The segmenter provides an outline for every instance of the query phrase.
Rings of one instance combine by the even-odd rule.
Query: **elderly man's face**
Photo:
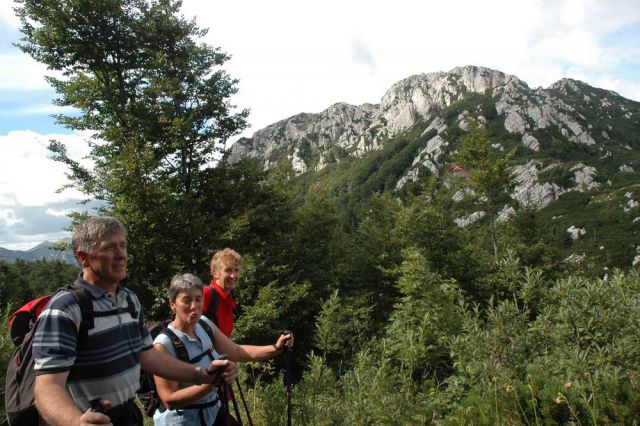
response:
[[[126,238],[122,233],[115,233],[104,237],[98,241],[92,249],[87,253],[82,252],[84,276],[88,281],[94,284],[103,284],[108,285],[117,284],[126,277],[128,256]]]

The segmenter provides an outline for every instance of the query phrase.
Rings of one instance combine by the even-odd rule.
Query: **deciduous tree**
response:
[[[167,278],[175,267],[202,261],[207,247],[204,224],[210,219],[202,203],[212,189],[204,189],[198,183],[227,139],[245,126],[246,110],[236,112],[229,99],[236,90],[236,82],[221,67],[230,57],[216,48],[199,41],[208,32],[181,16],[179,0],[18,0],[16,9],[24,36],[19,48],[58,73],[48,80],[60,97],[54,102],[60,106],[73,108],[73,113],[56,116],[57,121],[71,129],[91,131],[93,136],[87,142],[91,147],[92,168],[86,168],[67,155],[66,146],[53,140],[50,146],[53,158],[68,164],[70,182],[89,196],[105,202],[105,210],[121,219],[128,229],[132,251],[130,273],[137,283],[156,284]]]
[[[490,225],[490,230],[495,260],[497,261],[499,248],[496,230],[496,224],[500,199],[507,194],[513,185],[511,174],[508,168],[510,158],[514,155],[513,151],[503,155],[498,154],[496,150],[492,150],[490,140],[486,131],[478,126],[475,122],[469,121],[469,131],[461,140],[461,149],[454,155],[454,159],[469,169],[468,183],[480,197],[486,207]]]

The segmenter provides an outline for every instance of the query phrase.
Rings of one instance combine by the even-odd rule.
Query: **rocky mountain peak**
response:
[[[510,170],[516,186],[501,211],[499,220],[508,220],[519,206],[545,214],[564,199],[585,200],[595,193],[606,194],[594,198],[594,203],[607,203],[618,208],[635,223],[640,222],[637,175],[640,168],[640,103],[626,99],[611,91],[595,88],[578,80],[564,78],[545,88],[532,88],[515,76],[480,66],[463,66],[449,71],[417,74],[393,84],[377,104],[352,105],[338,102],[319,113],[303,113],[278,122],[233,145],[230,154],[231,162],[244,157],[257,158],[267,169],[280,161],[288,161],[298,174],[317,171],[331,164],[340,176],[351,176],[351,171],[335,163],[346,162],[349,167],[360,162],[376,165],[364,168],[377,176],[384,175],[384,189],[396,191],[400,196],[405,188],[426,176],[448,173],[452,154],[458,149],[460,139],[469,129],[469,120],[488,128],[493,149],[518,153]],[[452,198],[458,209],[458,226],[472,226],[475,221],[482,221],[485,214],[474,206],[473,196],[462,188]],[[381,189],[367,181],[371,176],[360,176],[334,190],[338,193],[366,181],[368,188]],[[569,229],[571,225],[566,204],[558,215],[548,217]],[[624,188],[625,200],[616,193],[616,184]],[[380,154],[366,155],[378,149]],[[318,174],[319,180],[328,174]]]
[[[520,138],[523,146],[533,151],[541,151],[540,132],[545,131],[560,135],[568,143],[595,145],[598,140],[609,140],[613,128],[595,128],[587,122],[586,115],[598,114],[604,119],[611,116],[610,107],[615,103],[621,103],[618,107],[626,120],[638,119],[638,105],[611,92],[593,88],[580,81],[566,78],[555,83],[548,88],[532,89],[518,77],[484,67],[470,65],[454,68],[447,72],[424,73],[411,76],[392,85],[382,97],[379,104],[365,104],[356,106],[345,103],[336,103],[320,113],[302,113],[276,123],[258,131],[250,138],[239,139],[230,149],[231,162],[246,157],[259,159],[267,169],[283,159],[289,161],[297,173],[321,169],[331,162],[338,162],[345,156],[360,157],[370,151],[380,149],[384,142],[410,129],[420,122],[428,123],[427,130],[436,129],[439,138],[428,146],[444,147],[453,142],[446,134],[446,128],[454,126],[466,131],[466,120],[470,118],[482,124],[487,122],[487,114],[502,125],[507,133]],[[401,187],[406,180],[417,179],[417,169],[428,163],[428,169],[435,173],[441,166],[435,157],[441,155],[441,149],[433,149],[422,159],[416,157],[414,167],[399,183]],[[456,103],[468,99],[473,95],[484,100],[484,107],[477,106],[460,112],[454,120],[442,115]],[[576,99],[585,102],[586,107],[576,104]]]
[[[350,155],[358,156],[380,147],[383,140],[407,130],[421,120],[429,121],[441,111],[471,92],[484,94],[491,90],[499,89],[506,93],[509,86],[529,88],[516,77],[487,68],[475,66],[455,67],[450,72],[436,72],[411,76],[396,83],[384,94],[379,104],[365,104],[357,106],[339,102],[316,114],[303,113],[278,122],[256,132],[253,137],[240,139],[231,147],[230,158],[232,162],[244,157],[261,159],[267,169],[284,157],[291,162],[298,173],[304,173],[311,165],[321,169],[327,162],[337,160],[327,157],[328,151],[342,151]]]

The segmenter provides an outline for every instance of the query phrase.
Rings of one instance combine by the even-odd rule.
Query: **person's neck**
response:
[[[213,282],[221,291],[224,294],[228,297],[230,296],[231,291],[226,291],[225,288],[216,281],[214,280]]]
[[[177,316],[172,323],[174,328],[192,337],[196,337],[195,328],[195,324],[188,322],[181,321]]]
[[[83,280],[90,284],[102,289],[111,293],[115,296],[118,288],[119,282],[105,282],[101,280],[90,271],[84,270],[82,275]]]

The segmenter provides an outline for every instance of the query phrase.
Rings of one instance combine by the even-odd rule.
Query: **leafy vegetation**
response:
[[[190,271],[207,280],[209,256],[216,250],[229,245],[244,254],[243,276],[236,295],[243,309],[232,338],[242,343],[269,344],[285,328],[295,332],[293,407],[294,423],[311,425],[392,424],[636,424],[640,414],[640,273],[629,266],[640,240],[633,219],[639,211],[628,202],[640,192],[635,176],[617,173],[621,160],[606,162],[596,190],[567,192],[541,212],[521,207],[510,199],[509,167],[524,159],[537,159],[544,165],[559,164],[541,174],[539,182],[551,181],[568,188],[575,184],[572,168],[576,163],[594,164],[604,153],[594,146],[570,144],[556,128],[536,129],[540,152],[518,148],[521,135],[507,133],[489,94],[462,96],[444,112],[449,149],[440,159],[444,167],[456,159],[470,167],[468,178],[419,168],[420,179],[397,191],[396,186],[435,133],[423,122],[383,142],[381,149],[355,158],[343,148],[334,148],[324,169],[297,176],[284,160],[266,172],[257,161],[211,162],[216,147],[244,125],[245,112],[233,113],[227,99],[236,85],[220,68],[227,56],[194,40],[204,32],[176,15],[181,3],[169,0],[96,3],[74,0],[57,9],[58,3],[18,0],[26,36],[24,50],[53,68],[69,72],[67,81],[51,80],[61,96],[60,104],[79,107],[81,115],[59,119],[69,127],[95,130],[98,140],[91,141],[96,169],[85,170],[66,156],[65,148],[54,142],[52,152],[71,168],[72,184],[108,204],[99,212],[117,215],[130,230],[130,285],[141,294],[148,317],[166,318],[166,288],[173,274]],[[78,268],[56,262],[0,264],[0,292],[3,316],[20,303],[73,280]],[[242,366],[241,380],[256,425],[283,425],[286,414],[282,359]],[[491,214],[461,229],[453,220],[484,208]],[[4,326],[0,335],[0,361],[5,367],[11,349]],[[460,126],[465,113],[490,120],[484,127]],[[78,29],[58,25],[65,17],[90,15]],[[505,203],[518,209],[510,221],[496,221],[497,213]],[[565,230],[573,225],[587,230],[583,237],[574,241]],[[311,143],[299,151],[306,161],[316,161]],[[585,261],[571,263],[564,260],[571,254],[585,253]],[[95,62],[98,48],[111,60]],[[309,115],[299,115],[300,126],[308,125]],[[108,50],[116,40],[124,51]],[[635,150],[625,161],[635,165]]]

